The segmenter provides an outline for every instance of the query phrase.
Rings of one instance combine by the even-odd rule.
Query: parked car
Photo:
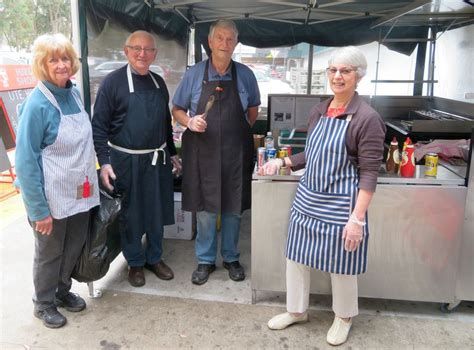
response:
[[[287,83],[278,79],[274,79],[269,76],[264,74],[261,70],[256,69],[252,69],[256,78],[259,87],[260,93],[261,98],[260,113],[265,113],[268,105],[268,94],[289,94],[294,93],[293,88]]]
[[[95,101],[95,97],[99,88],[100,84],[105,76],[111,72],[116,70],[126,65],[128,61],[107,61],[98,64],[89,68],[89,76],[91,96],[92,101]],[[150,71],[158,74],[166,80],[167,76],[167,73],[161,66],[152,64],[150,67]]]

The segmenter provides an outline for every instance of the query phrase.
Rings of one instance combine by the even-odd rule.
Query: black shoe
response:
[[[210,273],[211,273],[216,270],[216,265],[214,264],[198,264],[198,265],[197,269],[193,272],[192,277],[192,283],[194,284],[201,285],[207,282]]]
[[[59,328],[63,326],[67,323],[67,319],[57,310],[56,306],[52,305],[43,310],[34,309],[34,316],[42,320],[44,325],[49,328]]]
[[[245,279],[245,275],[244,268],[242,267],[238,261],[227,263],[229,262],[223,262],[223,267],[229,271],[229,277],[234,281],[242,281]]]
[[[86,308],[86,303],[84,299],[79,296],[79,295],[74,293],[68,292],[65,296],[59,297],[56,296],[54,304],[58,307],[63,307],[68,311],[73,312],[77,312],[81,311]]]

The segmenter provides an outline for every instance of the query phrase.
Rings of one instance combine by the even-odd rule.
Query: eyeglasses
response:
[[[156,50],[156,48],[152,48],[137,46],[133,46],[127,45],[126,47],[130,49],[136,54],[142,53],[140,52],[143,51],[147,54],[151,54],[155,52]]]
[[[329,67],[325,69],[327,70],[326,71],[329,76],[334,76],[338,72],[344,77],[348,77],[351,73],[352,72],[358,70],[354,68],[345,67],[338,69],[334,67]]]

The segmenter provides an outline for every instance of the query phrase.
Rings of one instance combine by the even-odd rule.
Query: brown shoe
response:
[[[163,260],[161,260],[157,263],[152,265],[149,264],[145,264],[145,268],[146,268],[151,271],[159,278],[163,280],[170,280],[174,278],[174,274],[170,267],[163,262]]]
[[[131,285],[135,287],[140,287],[144,285],[145,285],[145,277],[143,269],[143,267],[129,267],[128,276],[128,280]]]

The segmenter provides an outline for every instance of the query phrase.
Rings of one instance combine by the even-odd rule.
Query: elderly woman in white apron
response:
[[[274,317],[267,323],[270,329],[279,330],[295,323],[307,322],[308,318],[310,275],[311,267],[330,273],[332,287],[334,321],[327,334],[327,342],[332,345],[340,345],[346,341],[352,324],[352,318],[358,314],[357,275],[366,272],[368,240],[367,210],[376,187],[378,170],[383,157],[383,143],[386,129],[378,113],[362,100],[355,90],[358,83],[365,74],[367,65],[365,57],[360,50],[354,47],[344,47],[334,51],[328,63],[327,74],[334,97],[314,107],[311,113],[305,151],[290,157],[270,161],[262,169],[263,174],[274,175],[281,166],[289,166],[294,170],[306,167],[306,171],[301,178],[291,211],[286,251],[287,265],[287,312]]]
[[[71,312],[78,312],[86,307],[85,301],[79,296],[70,292],[72,283],[71,274],[84,245],[88,229],[90,209],[99,204],[98,182],[95,167],[95,157],[90,119],[82,104],[78,90],[72,85],[70,78],[78,71],[80,63],[71,42],[61,34],[39,36],[33,46],[33,73],[39,81],[20,110],[20,120],[16,143],[16,164],[17,177],[29,220],[34,232],[35,242],[35,252],[33,269],[34,289],[34,315],[43,321],[44,326],[51,328],[60,328],[68,321],[56,308],[60,306]]]

